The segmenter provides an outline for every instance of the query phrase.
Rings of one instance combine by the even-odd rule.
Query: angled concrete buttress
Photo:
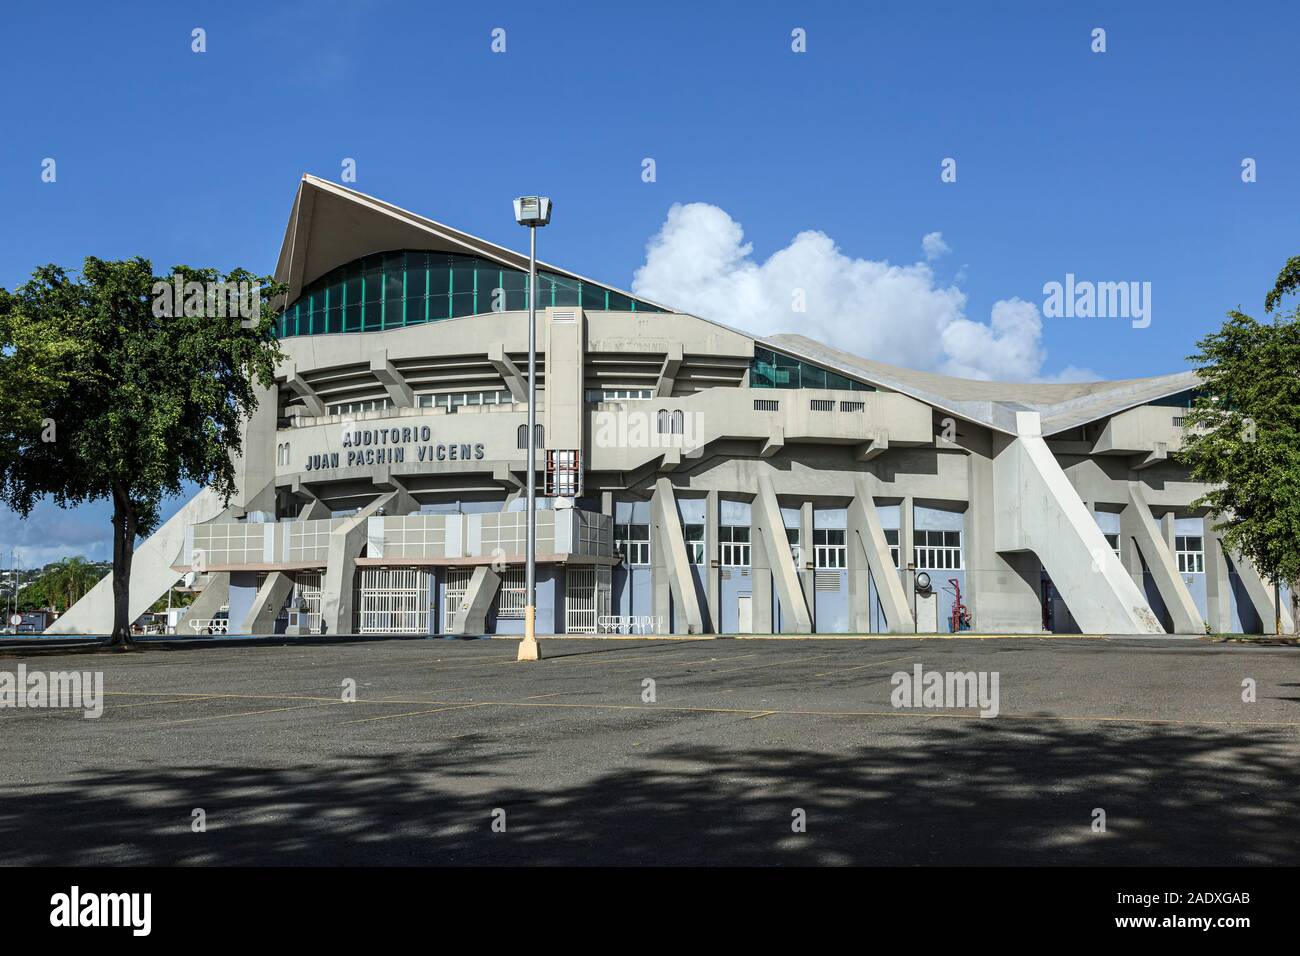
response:
[[[778,501],[769,478],[761,474],[757,481],[757,493],[753,503],[756,517],[761,524],[767,548],[772,579],[777,589],[782,613],[782,631],[788,633],[811,633],[813,629],[812,621],[794,563]]]
[[[274,633],[276,619],[293,589],[293,577],[284,571],[270,571],[266,575],[254,598],[250,609],[237,633],[246,634],[269,634]]]
[[[1238,572],[1238,576],[1248,595],[1256,615],[1260,618],[1263,634],[1276,633],[1276,616],[1273,590],[1270,584],[1265,581],[1252,561],[1239,555],[1230,553],[1229,556]],[[1281,612],[1282,634],[1294,634],[1296,629],[1288,609],[1284,603]]]
[[[656,527],[652,539],[660,549],[675,608],[686,626],[686,633],[701,634],[704,630],[701,612],[682,532],[673,488],[668,478],[659,478],[656,482],[651,501],[652,519]]]
[[[454,612],[449,628],[449,633],[458,635],[486,633],[486,621],[487,615],[500,584],[500,575],[488,565],[480,565],[474,569],[464,597],[459,608]]]
[[[490,566],[483,565],[474,569],[459,608],[455,609],[448,626],[448,633],[458,635],[472,634],[477,635],[486,633],[486,619],[500,585],[501,575]],[[513,501],[520,497],[517,491],[507,495],[501,510],[506,512]]]
[[[211,520],[221,514],[225,507],[220,497],[209,488],[204,488],[147,539],[138,546],[134,552],[130,578],[129,619],[133,622],[168,591],[182,576],[172,568],[184,544],[186,526]],[[46,633],[105,634],[111,632],[113,621],[112,573],[102,579],[48,629]],[[183,556],[183,561],[188,563],[190,556]]]
[[[1174,634],[1205,634],[1205,624],[1190,592],[1178,571],[1174,557],[1169,548],[1166,536],[1157,525],[1141,484],[1129,481],[1128,486],[1128,502],[1121,515],[1121,531],[1123,535],[1135,541],[1171,618]]]
[[[887,633],[915,633],[915,625],[907,595],[890,555],[890,550],[878,517],[873,496],[865,479],[859,476],[855,481],[856,495],[848,507],[849,547],[865,556],[885,618]]]
[[[367,539],[368,519],[381,509],[392,515],[404,515],[418,510],[418,503],[403,491],[392,491],[381,495],[331,533],[326,568],[322,583],[321,596],[322,632],[331,634],[350,633],[353,629],[353,587],[356,571],[355,561],[365,546]]]
[[[212,572],[206,584],[191,603],[179,617],[176,629],[176,634],[198,634],[187,622],[194,620],[212,620],[229,601],[230,577],[229,572]]]
[[[276,620],[292,592],[294,581],[292,574],[281,571],[271,571],[266,576],[255,597],[238,633],[259,634],[270,634],[274,632]],[[329,510],[320,500],[313,500],[303,507],[296,521],[329,518]]]
[[[995,449],[993,476],[995,515],[995,549],[1004,552],[1031,551],[1037,555],[1081,630],[1086,633],[1159,634],[1164,630],[1139,589],[1107,543],[1096,522],[1041,437],[1041,425],[1038,413],[1016,412],[1017,436]]]

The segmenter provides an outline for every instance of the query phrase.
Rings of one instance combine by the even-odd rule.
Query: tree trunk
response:
[[[135,539],[136,517],[128,496],[115,488],[114,496],[113,579],[114,613],[112,630],[107,644],[125,650],[131,646],[131,623],[129,603],[130,593],[130,578]]]

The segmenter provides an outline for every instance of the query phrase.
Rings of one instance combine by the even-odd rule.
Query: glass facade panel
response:
[[[492,312],[495,304],[505,311],[527,310],[527,273],[474,256],[414,250],[396,250],[367,256],[337,268],[308,285],[275,323],[280,337],[378,330],[444,319]],[[548,273],[539,273],[538,308],[571,305],[593,310],[640,311],[662,312],[658,308],[594,284]],[[494,300],[494,290],[502,289],[504,294]]]
[[[761,346],[756,346],[750,370],[750,387],[757,388],[796,389],[801,388],[824,389],[837,389],[857,391],[875,391],[874,387]]]

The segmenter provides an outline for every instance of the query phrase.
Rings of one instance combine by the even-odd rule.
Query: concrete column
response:
[[[1248,558],[1232,553],[1230,557],[1255,611],[1262,623],[1262,632],[1266,634],[1276,633],[1276,618],[1273,585],[1263,579],[1256,566]],[[1281,614],[1283,634],[1295,634],[1295,626],[1288,609],[1284,604]]]
[[[541,336],[545,357],[545,375],[543,385],[544,408],[541,420],[545,429],[545,448],[550,449],[575,450],[583,448],[585,408],[584,389],[585,316],[580,306],[547,308],[537,319],[545,324]]]
[[[703,633],[703,622],[697,598],[692,571],[686,549],[673,487],[667,478],[659,478],[656,483],[651,502],[652,545],[655,556],[654,574],[655,600],[655,614],[665,614],[665,620],[672,627],[668,617],[668,594],[670,594],[679,620],[677,627],[689,634]],[[660,610],[660,588],[665,592],[662,599],[664,610]]]
[[[816,631],[815,569],[811,567],[813,558],[814,506],[812,502],[806,501],[800,505],[800,560],[797,568],[804,599],[812,625],[812,630]]]
[[[892,564],[888,545],[877,514],[873,496],[865,478],[858,477],[855,482],[856,494],[848,508],[847,547],[860,551],[867,561],[885,616],[888,633],[914,633],[915,623],[904,587]],[[855,613],[861,616],[862,608],[855,608]],[[860,631],[867,628],[854,627]]]
[[[752,633],[769,634],[774,632],[772,601],[772,575],[773,559],[758,514],[759,507],[757,497],[751,504],[750,535],[751,543],[751,589]]]
[[[765,475],[760,475],[757,482],[757,491],[752,508],[752,522],[761,530],[771,570],[771,581],[781,602],[783,622],[782,631],[789,633],[811,633],[812,622],[790,551],[779,504],[769,478]],[[805,545],[801,536],[801,551]]]
[[[1174,633],[1183,634],[1205,634],[1204,622],[1186,585],[1178,571],[1169,542],[1172,536],[1173,524],[1172,513],[1167,513],[1162,520],[1162,527],[1157,525],[1140,483],[1128,482],[1129,501],[1121,516],[1121,526],[1123,533],[1134,538],[1171,617]]]
[[[721,601],[721,584],[718,563],[720,556],[719,536],[720,510],[719,493],[715,490],[709,490],[706,497],[706,553],[708,614],[711,632],[717,634],[721,629],[720,613]]]
[[[1204,519],[1204,540],[1208,626],[1216,633],[1229,633],[1232,629],[1231,581],[1226,558],[1221,539],[1212,529],[1217,517],[1211,514]]]
[[[899,527],[900,556],[898,574],[906,589],[909,583],[906,570],[908,564],[912,562],[914,554],[915,531],[914,498],[906,495],[901,501],[899,507],[900,520]]]

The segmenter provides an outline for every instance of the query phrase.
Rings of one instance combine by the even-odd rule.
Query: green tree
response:
[[[1187,434],[1180,457],[1190,468],[1194,478],[1215,486],[1194,503],[1210,508],[1228,549],[1249,558],[1274,586],[1280,625],[1280,583],[1290,581],[1293,621],[1300,606],[1300,310],[1278,311],[1284,297],[1300,290],[1300,257],[1290,258],[1264,302],[1270,321],[1261,322],[1238,310],[1229,311],[1222,328],[1198,341],[1199,352],[1192,356],[1203,382],[1202,393],[1186,418]]]
[[[45,590],[50,599],[51,606],[66,611],[103,577],[104,572],[82,556],[62,558],[52,566],[38,579],[38,583],[45,583]]]
[[[29,281],[12,293],[0,289],[0,391],[5,397],[0,425],[0,499],[24,516],[47,495],[63,508],[105,498],[112,502],[114,624],[109,644],[130,644],[129,585],[135,542],[157,528],[162,498],[180,493],[185,482],[210,486],[228,501],[237,486],[233,457],[241,453],[240,423],[256,406],[257,382],[269,387],[280,352],[274,335],[272,301],[284,288],[239,268],[224,276],[216,270],[177,267],[170,276],[156,276],[148,259],[109,261],[89,257],[78,276],[52,265],[38,268]],[[242,282],[261,292],[245,318],[222,293]],[[177,301],[172,294],[177,274],[185,284]]]

